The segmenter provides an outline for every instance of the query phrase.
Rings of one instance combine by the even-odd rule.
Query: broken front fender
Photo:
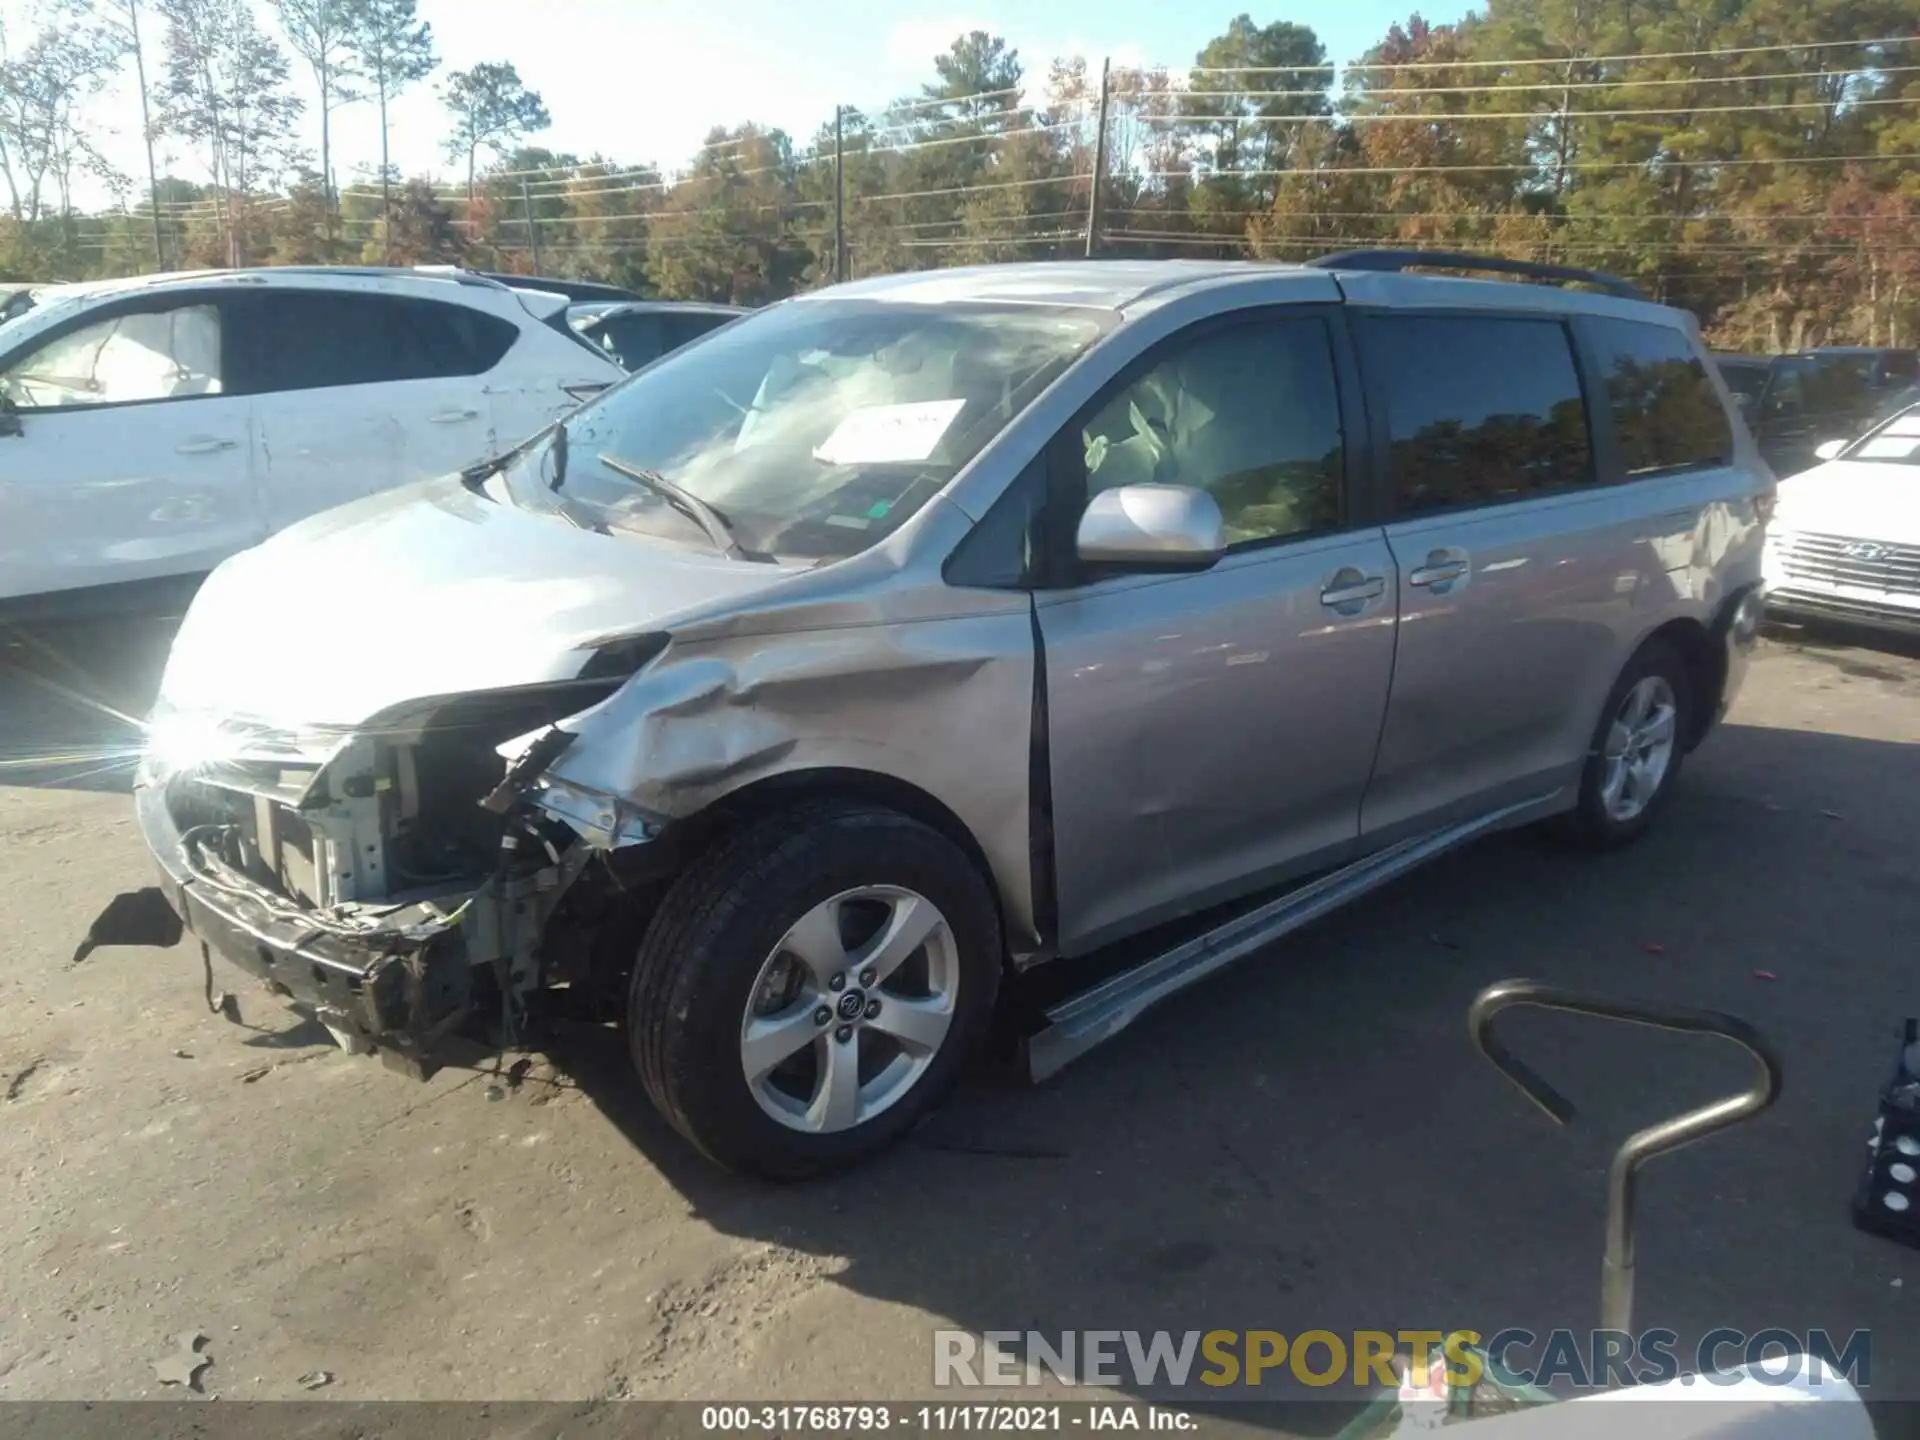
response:
[[[779,634],[723,634],[676,641],[612,698],[560,724],[578,738],[550,766],[529,799],[601,849],[636,843],[742,789],[780,777],[813,777],[824,790],[849,776],[877,777],[906,786],[941,807],[971,838],[999,891],[1010,942],[1019,950],[1035,943],[1031,794],[1034,657],[1030,602],[1019,593],[952,591],[956,614]]]

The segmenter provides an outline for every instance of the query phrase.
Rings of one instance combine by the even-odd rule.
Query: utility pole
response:
[[[844,189],[844,146],[843,125],[844,107],[836,105],[834,128],[834,277],[837,284],[848,280],[848,259],[845,240],[844,219],[845,198]]]
[[[541,273],[539,242],[539,235],[532,205],[529,183],[526,178],[522,176],[521,183],[524,217],[530,244],[533,274],[537,275]]]
[[[1089,258],[1096,256],[1100,243],[1104,176],[1107,165],[1107,146],[1110,92],[1110,59],[1103,58],[1097,118],[1097,129],[1084,254]]]
[[[126,13],[130,43],[135,65],[142,117],[142,132],[149,176],[156,269],[165,271],[165,259],[160,202],[153,142],[154,131],[151,117],[143,52],[139,29],[139,0],[127,0]]]

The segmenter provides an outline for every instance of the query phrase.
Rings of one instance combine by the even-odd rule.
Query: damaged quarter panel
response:
[[[1025,594],[947,587],[932,568],[901,563],[909,550],[943,555],[972,522],[954,507],[935,500],[903,534],[874,551],[792,585],[766,608],[678,628],[665,652],[609,700],[561,724],[579,737],[547,771],[548,782],[597,798],[605,805],[603,834],[595,835],[556,793],[548,807],[603,845],[632,837],[620,813],[630,807],[649,829],[682,819],[760,782],[816,777],[823,791],[860,775],[898,782],[929,798],[963,826],[990,870],[1016,951],[1035,944],[1028,801],[1034,664],[1030,599]],[[868,584],[849,572],[874,572]]]

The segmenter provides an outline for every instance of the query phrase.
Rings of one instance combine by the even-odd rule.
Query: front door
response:
[[[158,302],[152,297],[100,307],[0,358],[0,386],[15,408],[17,433],[0,435],[0,595],[16,596],[200,573],[263,537],[249,475],[250,401],[227,393],[221,310],[210,296],[174,296]]]
[[[1343,858],[1352,850],[1392,673],[1394,569],[1380,530],[1349,524],[1347,433],[1358,426],[1343,337],[1324,310],[1261,311],[1174,337],[1122,376],[1056,447],[1080,473],[1060,488],[1072,494],[1143,482],[1200,486],[1218,499],[1233,549],[1205,573],[1086,576],[1082,584],[1036,594],[1045,665],[1060,946],[1068,953]]]

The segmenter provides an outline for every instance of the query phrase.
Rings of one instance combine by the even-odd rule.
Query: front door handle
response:
[[[478,410],[462,408],[439,412],[429,417],[430,423],[441,424],[451,424],[464,422],[478,417]]]
[[[1334,576],[1320,594],[1320,600],[1323,606],[1335,608],[1361,604],[1378,598],[1385,593],[1385,579],[1379,576],[1366,576],[1355,570],[1344,570]]]
[[[212,437],[195,437],[176,446],[176,453],[187,455],[211,454],[236,448],[238,442],[231,439]]]
[[[1436,549],[1429,553],[1424,564],[1409,573],[1406,578],[1410,585],[1421,587],[1443,587],[1465,578],[1470,572],[1470,562],[1465,552],[1452,549]]]

